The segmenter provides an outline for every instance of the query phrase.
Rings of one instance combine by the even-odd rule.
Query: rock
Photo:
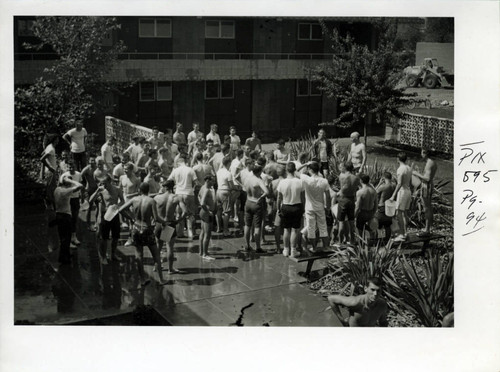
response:
[[[440,105],[443,106],[448,106],[449,104],[450,103],[446,100],[444,100],[440,102]]]

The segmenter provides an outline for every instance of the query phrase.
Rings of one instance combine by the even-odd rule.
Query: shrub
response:
[[[367,241],[358,238],[358,243],[356,247],[344,246],[334,248],[334,252],[327,264],[332,271],[334,276],[339,276],[350,288],[350,294],[362,294],[367,283],[368,277],[377,277],[383,279],[385,273],[396,265],[400,249],[391,249],[391,244],[384,246],[377,245],[370,247]]]
[[[453,253],[446,254],[442,256],[435,252],[425,259],[421,274],[418,272],[415,263],[403,256],[400,260],[398,267],[392,267],[383,274],[385,283],[387,283],[386,294],[390,301],[389,305],[395,308],[401,307],[415,314],[425,327],[435,327],[439,326],[446,315],[453,311],[454,305],[454,260]]]

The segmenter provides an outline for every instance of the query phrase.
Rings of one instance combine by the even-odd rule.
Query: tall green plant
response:
[[[349,285],[351,294],[362,294],[364,288],[367,284],[368,277],[377,277],[382,278],[389,270],[395,266],[399,253],[399,249],[392,249],[391,245],[385,246],[376,245],[371,247],[366,240],[358,239],[358,243],[355,247],[348,246],[336,247],[332,256],[328,262],[329,268],[333,271],[333,275],[338,276]]]
[[[422,324],[428,327],[435,327],[439,326],[446,315],[454,311],[454,260],[453,253],[446,254],[441,256],[434,251],[424,262],[423,272],[420,276],[412,260],[408,260],[403,256],[400,260],[400,264],[396,271],[394,266],[384,273],[384,280],[388,285],[386,295],[395,307],[401,307],[408,310],[418,317]]]

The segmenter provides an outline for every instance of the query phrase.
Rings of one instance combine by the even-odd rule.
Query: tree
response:
[[[48,45],[59,57],[51,66],[45,69],[42,75],[31,86],[18,88],[15,93],[16,121],[15,129],[18,145],[31,152],[39,151],[40,139],[46,132],[62,133],[67,129],[67,124],[70,119],[88,119],[102,106],[99,101],[105,93],[117,89],[116,85],[106,81],[105,77],[110,71],[118,56],[125,48],[121,40],[111,46],[104,46],[105,38],[120,27],[115,18],[109,17],[37,17],[33,27],[34,35],[40,40],[39,44],[33,45],[25,44],[25,49],[38,50]]]
[[[378,45],[374,50],[370,50],[368,46],[359,44],[349,35],[341,36],[337,29],[330,30],[322,23],[324,33],[328,35],[331,41],[334,54],[331,63],[319,66],[311,70],[312,79],[320,83],[320,89],[326,93],[329,98],[338,99],[341,107],[346,109],[335,119],[329,123],[322,123],[322,125],[330,125],[348,128],[358,123],[363,123],[365,144],[366,144],[366,121],[369,114],[373,114],[378,122],[386,120],[390,115],[401,117],[399,109],[405,103],[405,99],[408,95],[404,93],[405,87],[398,87],[403,76],[403,70],[406,58],[405,54],[396,50],[395,42],[397,23],[393,20],[378,20],[373,23],[378,35]]]
[[[454,42],[454,18],[426,18],[425,41],[429,42],[452,43]]]

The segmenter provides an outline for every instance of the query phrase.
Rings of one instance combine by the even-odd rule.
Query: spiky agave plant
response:
[[[424,326],[431,327],[435,327],[440,326],[444,316],[452,312],[454,308],[454,257],[452,252],[441,256],[438,252],[433,252],[424,260],[424,264],[421,273],[418,272],[415,263],[404,256],[400,258],[400,264],[396,267],[392,267],[383,274],[386,285],[386,295],[389,300],[389,305],[394,308],[403,308],[413,313],[421,322]]]
[[[390,243],[386,246],[381,245],[380,243],[374,246],[370,246],[366,240],[358,238],[356,246],[343,246],[334,248],[334,252],[328,262],[329,267],[335,276],[339,276],[346,284],[350,288],[349,292],[356,295],[363,293],[363,289],[367,284],[368,278],[373,277],[383,278],[384,274],[395,265],[400,251],[399,249],[393,249]]]

